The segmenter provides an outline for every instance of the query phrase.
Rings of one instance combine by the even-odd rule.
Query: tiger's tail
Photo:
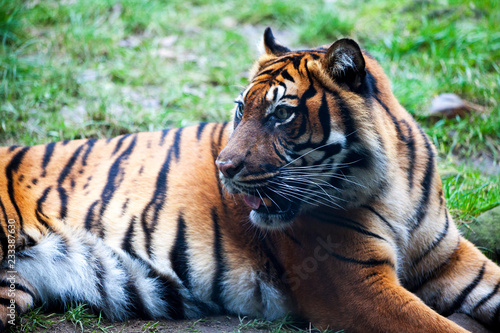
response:
[[[0,266],[0,330],[8,324],[14,324],[16,315],[26,312],[30,307],[41,305],[63,309],[72,304],[85,303],[95,312],[100,312],[111,320],[121,321],[133,318],[160,319],[177,319],[198,317],[199,313],[188,290],[182,284],[176,275],[167,270],[160,272],[144,260],[120,250],[112,249],[96,236],[84,230],[75,230],[67,226],[65,230],[61,229],[44,236],[34,245],[16,252],[14,261],[4,260]]]

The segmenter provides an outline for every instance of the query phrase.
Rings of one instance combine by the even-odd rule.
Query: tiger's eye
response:
[[[241,103],[237,103],[236,114],[237,117],[240,118],[242,117],[243,113],[243,104]]]
[[[275,109],[274,113],[275,117],[281,120],[283,120],[287,119],[290,115],[289,109],[288,111],[287,108],[281,107],[279,107]]]

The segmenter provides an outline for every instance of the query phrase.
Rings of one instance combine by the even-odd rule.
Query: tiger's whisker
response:
[[[300,179],[296,180],[293,180],[293,182],[300,184],[310,185],[314,185],[320,188],[323,193],[326,195],[336,204],[335,200],[340,200],[346,202],[346,200],[341,198],[336,197],[334,198],[329,194],[327,193],[323,187],[319,184],[315,182],[309,180],[305,180]],[[315,195],[319,196],[318,193],[322,193],[321,192],[315,191],[309,188],[301,188],[296,191],[305,191]],[[325,182],[326,184],[327,185],[338,191],[339,190],[332,185]]]
[[[297,188],[285,183],[281,183],[273,182],[275,185],[282,186],[279,190],[283,190],[289,194],[293,193],[299,195],[304,193],[304,192],[308,193],[312,195],[312,197],[307,199],[312,200],[320,204],[327,205],[329,206],[329,203],[333,204],[338,207],[339,209],[340,205],[332,200],[334,199],[330,197],[331,201],[326,199],[323,197],[321,192],[312,190],[313,189],[301,188]],[[299,200],[303,200],[303,198],[298,198]]]

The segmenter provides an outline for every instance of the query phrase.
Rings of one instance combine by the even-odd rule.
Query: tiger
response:
[[[446,206],[442,185],[436,166],[437,152],[428,136],[392,94],[389,80],[376,60],[353,40],[345,38],[318,48],[294,51],[278,43],[269,27],[264,31],[263,52],[251,70],[248,86],[237,96],[232,123],[202,123],[189,127],[123,135],[112,139],[79,139],[34,146],[0,147],[0,219],[1,223],[0,324],[2,330],[15,322],[13,318],[34,306],[63,308],[79,302],[115,322],[133,318],[173,320],[227,314],[276,320],[290,313],[318,328],[356,332],[467,332],[446,317],[455,312],[464,313],[494,330],[500,327],[500,268],[460,234]]]

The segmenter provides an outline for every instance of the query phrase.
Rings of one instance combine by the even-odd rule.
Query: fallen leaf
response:
[[[451,93],[444,93],[439,95],[432,100],[431,105],[429,112],[429,118],[439,119],[440,118],[447,118],[449,119],[454,118],[457,116],[463,117],[469,113],[474,112],[478,113],[482,113],[485,111],[485,107],[467,101],[462,99],[458,95]]]

